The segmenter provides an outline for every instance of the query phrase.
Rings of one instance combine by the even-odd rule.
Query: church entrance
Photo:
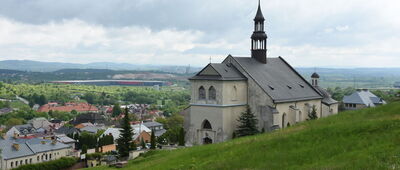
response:
[[[211,138],[207,137],[206,136],[203,140],[203,144],[212,144],[212,142],[213,142]]]

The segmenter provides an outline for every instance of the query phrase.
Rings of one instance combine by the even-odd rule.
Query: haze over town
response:
[[[208,63],[211,56],[213,62],[221,62],[229,53],[238,56],[250,56],[249,33],[252,28],[252,19],[257,1],[229,0],[212,1],[208,0],[187,1],[183,0],[115,0],[95,1],[63,0],[55,2],[48,0],[40,0],[27,2],[0,0],[0,60],[29,60],[79,63],[102,62],[113,62],[137,64],[189,65],[201,67]],[[346,0],[326,1],[311,0],[295,1],[268,0],[261,3],[266,19],[266,29],[268,37],[268,57],[282,56],[296,67],[400,67],[400,48],[398,48],[400,24],[398,17],[400,2],[393,0],[372,0],[368,1],[356,0],[350,2]]]

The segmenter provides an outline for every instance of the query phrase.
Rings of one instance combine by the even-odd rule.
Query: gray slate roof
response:
[[[246,77],[238,71],[235,67],[230,65],[231,64],[212,63],[213,64],[209,64],[204,68],[198,74],[193,77],[189,78],[189,80],[246,80]],[[208,75],[202,72],[207,69],[211,68],[215,70],[218,74],[219,75]]]
[[[66,134],[66,135],[75,133],[79,133],[79,130],[74,127],[69,127],[63,126],[58,129],[54,131],[56,132],[54,133],[61,134]]]
[[[82,128],[81,127],[80,131],[83,132],[85,131],[91,133],[96,133],[100,130],[106,129],[104,127],[92,126],[87,126]]]
[[[267,58],[267,64],[261,63],[254,59],[250,57],[236,57],[228,56],[223,63],[233,62],[232,59],[236,61],[239,65],[252,79],[256,81],[259,86],[273,99],[275,103],[306,100],[315,99],[323,99],[322,95],[315,89],[281,57],[275,58]]]
[[[2,151],[1,154],[2,158],[6,160],[11,159],[28,156],[33,155],[37,153],[44,152],[52,150],[58,150],[68,148],[70,148],[70,146],[58,142],[54,144],[51,143],[51,140],[35,138],[31,139],[15,139],[11,137],[9,137],[5,139],[1,138],[0,141],[0,147]],[[13,146],[14,143],[19,144],[19,148],[17,151]],[[41,141],[45,141],[45,144],[42,144]]]
[[[315,86],[317,87],[313,87],[321,93],[324,98],[322,99],[322,103],[326,104],[327,105],[335,104],[339,102],[337,101],[332,98],[331,97],[331,96],[326,90],[319,86]]]
[[[36,129],[30,124],[25,124],[21,125],[18,125],[14,126],[21,134],[22,135],[30,134],[32,133],[36,133]]]
[[[145,122],[142,124],[150,129],[153,127],[162,126],[163,126],[163,124],[156,122]]]
[[[384,104],[386,104],[386,102],[382,99],[378,97],[372,93],[368,90],[358,90],[352,94],[348,96],[344,96],[343,101],[343,103],[356,104],[363,104],[367,106],[373,107],[377,105]]]

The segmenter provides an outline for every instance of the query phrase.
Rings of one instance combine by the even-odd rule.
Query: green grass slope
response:
[[[123,169],[400,169],[400,103],[398,102],[379,107],[361,110],[344,112],[337,115],[313,121],[309,121],[281,130],[265,134],[237,139],[224,143],[180,149],[171,151],[155,151],[147,153],[144,157],[140,157],[132,161]],[[93,169],[110,169],[107,167],[99,167]]]

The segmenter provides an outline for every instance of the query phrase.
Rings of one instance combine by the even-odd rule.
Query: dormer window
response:
[[[205,100],[206,98],[206,92],[204,87],[202,86],[201,86],[198,91],[199,96],[199,100]]]

